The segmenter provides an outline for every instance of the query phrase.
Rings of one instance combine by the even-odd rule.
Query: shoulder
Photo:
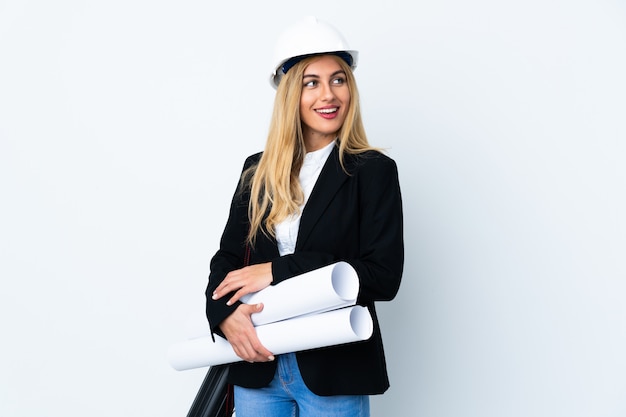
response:
[[[244,163],[243,171],[244,169],[244,171],[249,168],[255,165],[257,165],[263,153],[264,152],[259,152],[254,154],[247,157]]]
[[[240,176],[237,187],[236,195],[240,196],[242,201],[246,201],[246,198],[249,198],[249,193],[250,179],[254,172],[256,166],[257,166],[263,152],[260,152],[255,154],[251,155],[246,158],[241,171]]]
[[[379,151],[374,150],[370,150],[365,152],[357,154],[346,154],[345,161],[347,170],[352,174],[365,174],[377,172],[393,172],[397,171],[397,167],[395,161],[387,155]]]
[[[349,177],[364,191],[367,196],[379,195],[394,192],[399,189],[399,178],[398,169],[395,161],[387,155],[381,152],[373,150],[350,156],[350,163],[346,157],[346,167],[349,173]]]

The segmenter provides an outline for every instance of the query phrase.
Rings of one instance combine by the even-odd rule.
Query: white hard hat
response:
[[[341,57],[350,65],[353,70],[357,67],[358,51],[350,49],[344,37],[335,27],[312,16],[308,16],[289,27],[279,36],[274,52],[273,71],[270,77],[270,83],[276,89],[282,77],[293,65],[306,56],[328,53],[332,53]]]

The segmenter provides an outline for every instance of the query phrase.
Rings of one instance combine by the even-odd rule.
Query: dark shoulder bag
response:
[[[228,417],[232,416],[234,409],[234,404],[233,387],[226,382],[228,371],[228,365],[217,365],[211,366],[199,390],[188,414],[187,417]]]

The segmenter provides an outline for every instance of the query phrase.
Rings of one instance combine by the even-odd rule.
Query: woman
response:
[[[358,93],[353,73],[358,56],[334,27],[309,17],[286,30],[277,45],[277,64],[270,80],[277,89],[272,120],[264,152],[249,157],[245,163],[240,183],[232,201],[229,217],[220,242],[220,248],[212,259],[207,294],[207,314],[212,332],[225,336],[242,361],[230,365],[229,380],[235,387],[235,404],[238,417],[323,416],[369,416],[369,395],[383,393],[389,387],[381,336],[373,302],[393,299],[399,289],[403,265],[402,206],[395,162],[368,144],[360,113]],[[347,261],[357,271],[360,287],[357,303],[368,307],[374,322],[373,336],[368,341],[275,356],[260,343],[250,318],[251,314],[262,311],[263,305],[247,305],[240,302],[239,297],[338,261]]]

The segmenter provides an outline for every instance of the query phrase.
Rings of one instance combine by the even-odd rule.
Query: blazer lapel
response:
[[[348,175],[344,172],[339,161],[338,146],[335,146],[328,158],[313,189],[305,207],[303,210],[300,222],[296,248],[300,249],[304,245],[319,219],[323,215],[326,208],[333,198],[343,183],[348,179]]]

